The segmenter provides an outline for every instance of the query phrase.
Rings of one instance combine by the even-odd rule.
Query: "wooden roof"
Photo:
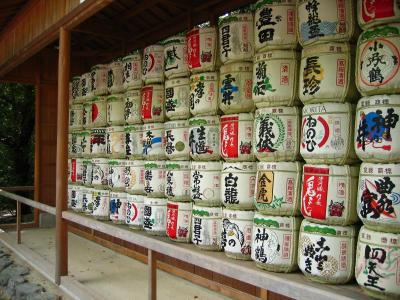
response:
[[[1,0],[0,3],[0,32],[3,31],[6,26],[15,16],[26,4],[29,0]]]

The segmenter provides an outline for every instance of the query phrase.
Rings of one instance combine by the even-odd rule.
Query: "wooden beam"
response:
[[[21,244],[21,204],[18,200],[17,202],[16,215],[16,223],[17,239],[17,243],[20,244]]]
[[[150,8],[154,5],[162,1],[163,0],[145,0],[147,1],[142,0],[142,1],[140,4],[136,5],[129,10],[125,12],[125,13],[121,15],[118,15],[113,19],[119,22],[122,21],[124,21],[135,16],[139,14],[145,10]]]
[[[63,211],[67,210],[67,189],[68,183],[67,174],[68,164],[67,166],[68,152],[68,125],[69,93],[70,63],[70,52],[71,32],[67,29],[61,26],[60,30],[59,45],[58,76],[58,90],[57,113],[57,140],[56,163],[56,255],[55,282],[59,285],[61,281],[61,276],[68,276],[68,236],[67,223],[62,217]]]
[[[148,299],[151,300],[156,300],[157,298],[157,254],[154,250],[148,249]]]

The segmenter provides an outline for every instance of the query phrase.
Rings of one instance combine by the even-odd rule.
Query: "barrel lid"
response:
[[[285,172],[285,171],[292,172],[300,173],[302,170],[302,163],[297,161],[295,162],[258,162],[257,165],[257,170],[262,171],[260,170],[267,171],[265,170],[280,172],[278,171]]]
[[[363,97],[358,101],[357,106],[357,110],[364,109],[368,107],[382,107],[391,106],[391,107],[395,106],[400,107],[400,95],[398,94],[394,94],[390,95],[376,95],[365,97]]]
[[[191,164],[191,169],[194,170],[214,171],[221,171],[222,167],[222,162],[218,161],[210,161],[206,162],[198,161],[192,161]]]
[[[80,77],[82,76],[76,75],[78,76],[73,76],[72,79],[72,81],[79,80],[80,80]]]
[[[124,126],[109,126],[111,127],[107,127],[106,130],[107,133],[119,132],[123,132],[124,130]]]
[[[350,54],[350,49],[351,51],[350,44],[348,43],[343,42],[339,43],[333,42],[329,42],[327,43],[315,44],[311,44],[304,47],[302,51],[302,59],[303,59],[310,56],[315,55],[321,56],[325,54]]]
[[[286,5],[290,4],[295,5],[297,0],[286,0],[285,3],[282,3],[282,0],[260,0],[256,2],[254,7],[256,11],[257,10],[264,7],[265,6],[282,5]]]
[[[306,115],[316,115],[328,113],[345,113],[350,115],[353,109],[353,105],[349,103],[337,103],[327,102],[329,103],[313,104],[308,104],[304,106],[302,111],[303,117]]]
[[[190,82],[192,83],[202,81],[214,81],[218,80],[218,73],[216,72],[206,72],[204,73],[200,73],[191,75],[190,78]]]
[[[169,121],[164,123],[165,129],[183,128],[187,128],[189,127],[189,123],[188,120],[176,120],[174,121]]]
[[[185,77],[183,78],[178,78],[167,80],[166,80],[165,84],[165,88],[176,87],[176,86],[189,85],[189,78]]]
[[[363,162],[360,167],[360,176],[362,175],[381,176],[386,176],[390,175],[392,177],[399,177],[400,175],[400,164],[398,163],[383,164],[379,163],[367,163]]]
[[[193,27],[187,34],[187,36],[191,34],[193,32],[198,30],[200,35],[201,34],[214,33],[216,38],[217,34],[217,31],[215,26],[212,26],[211,27],[210,22],[204,22],[206,23],[199,24]]]
[[[124,198],[124,201],[127,197],[127,193],[125,192],[119,192],[111,191],[110,194],[110,198],[121,198],[122,201]]]
[[[192,211],[192,203],[190,202],[180,202],[168,201],[167,204],[167,208],[169,208],[171,206],[176,205],[178,206],[178,210],[183,210]]]
[[[193,205],[193,209],[192,212],[193,216],[199,217],[210,218],[222,218],[222,207],[207,207],[195,205]]]
[[[143,203],[144,201],[145,196],[141,195],[139,195],[127,194],[127,201],[130,202]]]
[[[232,12],[225,16],[219,17],[218,24],[220,27],[226,24],[228,24],[236,22],[242,22],[246,21],[253,22],[253,15],[249,8],[247,9],[250,11],[246,12]]]
[[[223,162],[222,169],[223,172],[231,171],[242,172],[256,172],[256,163],[254,162],[231,162],[233,163],[227,162]]]
[[[159,43],[155,43],[157,44],[150,45],[144,48],[143,52],[146,53],[154,51],[162,51],[162,52],[164,51],[164,47],[161,43],[161,42]]]
[[[108,67],[112,69],[115,68],[121,68],[122,66],[122,58],[120,57],[116,57],[118,58],[114,58],[108,65]]]
[[[253,72],[253,64],[250,62],[234,62],[236,63],[231,63],[223,65],[220,68],[220,72],[221,76],[223,74],[237,72]]]
[[[282,59],[293,60],[295,61],[299,59],[300,55],[297,51],[293,50],[272,50],[268,51],[259,53],[254,56],[254,63],[257,63],[261,61],[269,60],[273,60],[277,59],[282,60]]]
[[[324,235],[327,236],[348,237],[349,238],[354,237],[356,234],[356,228],[354,225],[346,226],[341,226],[325,225],[313,223],[305,219],[304,219],[301,224],[300,231],[304,233]]]
[[[170,37],[166,39],[162,42],[165,48],[166,47],[171,45],[175,45],[180,44],[186,45],[186,33],[182,32],[181,34],[175,35]]]
[[[103,64],[98,64],[91,67],[92,72],[93,71],[95,71],[101,69],[107,69],[107,65]]]
[[[392,233],[380,232],[369,229],[364,225],[361,228],[358,235],[359,243],[374,244],[372,245],[391,247],[396,247],[396,248],[400,246],[400,234]]]
[[[133,53],[128,55],[124,57],[123,57],[122,61],[124,62],[132,60],[141,60],[141,55],[139,51],[137,53]]]
[[[220,121],[219,116],[205,116],[201,117],[194,117],[189,119],[189,125],[193,127],[195,126],[208,125],[219,125]]]
[[[363,31],[360,35],[358,39],[358,45],[373,39],[387,37],[385,38],[391,37],[395,37],[400,35],[400,23],[393,23],[384,25],[380,26],[377,26],[371,29]]]
[[[153,130],[164,129],[164,123],[147,123],[145,124],[141,126],[143,126],[143,130]]]
[[[166,169],[171,170],[190,170],[191,161],[167,161],[166,164]]]
[[[144,204],[147,205],[161,205],[166,206],[167,202],[167,199],[165,198],[156,198],[144,197]]]
[[[222,115],[220,118],[221,123],[225,122],[226,121],[231,121],[233,117],[234,119],[235,117],[239,120],[237,121],[253,121],[254,119],[254,114],[252,113],[238,113],[240,114]]]
[[[140,89],[130,89],[126,91],[124,95],[125,95],[125,98],[130,97],[140,97],[141,93]]]
[[[316,164],[304,164],[303,169],[303,173],[306,174],[313,174],[323,176],[345,176],[358,177],[359,171],[359,166],[357,165],[352,166],[348,165],[336,165]]]
[[[254,221],[253,221],[255,226],[268,227],[272,228],[273,229],[278,229],[291,230],[298,231],[300,226],[301,221],[301,217],[296,217],[276,216],[264,215],[258,212],[256,212],[254,216]]]
[[[236,220],[249,220],[253,221],[254,216],[255,212],[253,211],[236,210],[226,209],[224,207],[223,212],[223,217],[226,218]]]
[[[143,129],[144,129],[142,124],[137,124],[133,125],[130,125],[124,126],[124,130],[125,132],[138,131],[143,131]]]
[[[256,118],[261,115],[265,114],[284,115],[288,115],[299,116],[299,108],[294,106],[292,107],[278,106],[280,107],[268,107],[257,109],[255,112],[255,118]]]
[[[166,165],[166,162],[164,161],[146,161],[145,164],[145,169],[165,169]]]

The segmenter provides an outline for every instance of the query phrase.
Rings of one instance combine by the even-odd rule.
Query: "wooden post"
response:
[[[41,87],[41,74],[40,65],[41,61],[40,57],[37,64],[37,68],[35,82],[35,139],[34,160],[35,158],[34,165],[34,200],[40,202],[40,109]],[[34,211],[34,222],[36,226],[39,226],[39,210],[35,208]]]
[[[20,244],[21,244],[21,204],[18,200],[17,202],[16,213],[16,223],[17,239],[17,243]]]
[[[69,88],[70,66],[70,42],[71,36],[70,31],[63,27],[60,28],[59,43],[58,78],[58,90],[57,113],[57,140],[56,163],[56,255],[55,278],[56,284],[60,284],[61,276],[66,276],[68,273],[68,237],[67,222],[62,217],[62,212],[67,209],[67,187],[68,183],[67,176],[68,144],[68,125],[69,103]]]
[[[157,298],[157,259],[156,252],[155,252],[150,249],[148,249],[148,277],[149,275],[148,282],[148,299],[151,300],[156,300]]]
[[[260,291],[260,299],[265,300],[269,299],[268,298],[268,290],[261,288]]]

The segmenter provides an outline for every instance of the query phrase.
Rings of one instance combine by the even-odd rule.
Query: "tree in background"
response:
[[[29,85],[16,84],[12,83],[0,83],[0,182],[0,186],[20,186],[33,185],[34,163],[34,103],[35,99],[34,94],[34,87]],[[15,201],[0,198],[0,211],[8,211],[13,213],[15,209]]]

